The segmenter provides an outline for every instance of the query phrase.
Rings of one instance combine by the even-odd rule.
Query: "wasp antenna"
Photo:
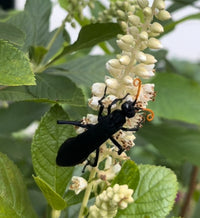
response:
[[[147,116],[147,121],[152,121],[154,118],[154,113],[151,109],[147,108],[142,108],[143,111],[147,111],[150,112]]]
[[[136,95],[135,100],[136,102],[138,98],[140,93],[141,87],[142,82],[141,81],[139,78],[135,78],[133,82],[133,85],[137,87],[138,86],[137,94]]]

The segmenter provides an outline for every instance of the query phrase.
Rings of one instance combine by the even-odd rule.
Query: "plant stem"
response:
[[[54,43],[56,39],[59,35],[62,30],[64,29],[67,17],[62,21],[62,24],[61,25],[57,30],[48,44],[46,48],[48,51],[50,50]],[[36,69],[34,71],[38,73],[40,73],[44,71],[49,65],[49,63],[45,64],[47,65],[37,66]]]
[[[66,17],[62,22],[62,24],[57,30],[48,44],[46,48],[47,48],[48,51],[52,46],[58,36],[63,29],[64,29],[66,21]]]
[[[188,192],[187,192],[184,200],[183,205],[181,209],[180,216],[183,217],[188,217],[185,215],[187,215],[189,210],[191,199],[195,190],[197,181],[198,172],[198,168],[197,166],[193,166],[193,168],[191,174],[189,187]]]
[[[61,213],[61,211],[59,210],[52,209],[51,216],[51,218],[59,218]]]
[[[90,173],[89,180],[88,180],[89,182],[85,192],[83,200],[79,214],[78,218],[84,218],[84,215],[83,215],[89,199],[93,184],[93,181],[92,181],[96,174],[96,168],[92,168],[91,172]]]

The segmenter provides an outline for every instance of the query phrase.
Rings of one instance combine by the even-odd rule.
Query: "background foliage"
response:
[[[76,134],[71,126],[56,126],[56,119],[79,120],[91,110],[87,106],[87,100],[90,95],[90,86],[95,82],[102,82],[106,74],[105,63],[117,52],[113,42],[121,31],[116,23],[92,24],[85,17],[84,22],[76,19],[82,27],[77,40],[71,45],[69,34],[63,25],[56,30],[49,32],[49,22],[52,6],[49,0],[27,0],[24,11],[0,11],[0,134],[0,217],[6,217],[5,213],[11,217],[53,217],[52,210],[63,210],[61,217],[76,217],[79,209],[83,193],[77,196],[71,191],[64,192],[73,174],[80,175],[82,170],[78,168],[60,168],[55,165],[55,159],[58,148],[65,139]],[[121,172],[112,183],[128,184],[136,190],[134,194],[135,203],[123,211],[119,211],[116,217],[128,217],[128,214],[135,215],[139,212],[148,213],[150,217],[163,217],[167,215],[173,206],[170,216],[178,216],[185,207],[184,196],[191,192],[189,216],[193,218],[198,217],[200,196],[199,185],[192,191],[190,183],[194,184],[198,176],[194,178],[200,165],[200,131],[199,127],[200,119],[200,86],[199,63],[193,63],[183,60],[168,60],[167,55],[167,50],[152,53],[157,57],[157,73],[151,82],[155,83],[157,94],[156,101],[151,103],[148,107],[154,110],[156,117],[152,124],[145,124],[137,135],[136,146],[130,151],[130,155],[136,164],[129,162],[123,168]],[[171,20],[165,24],[165,34],[170,33],[178,24],[187,20],[200,18],[200,12],[186,17],[175,22]],[[195,2],[185,0],[180,2],[174,1],[168,9],[170,13]],[[41,121],[34,137],[23,130],[32,124]],[[105,51],[105,56],[91,56],[90,51],[96,44]],[[179,191],[174,207],[172,201],[176,191],[176,178],[170,169],[166,169],[165,166],[172,169],[176,174],[179,184]],[[163,198],[170,201],[164,208],[155,203]],[[95,8],[99,12],[103,6],[99,1]],[[134,184],[127,179],[129,175],[134,177]],[[65,8],[64,1],[60,1],[61,6]],[[160,195],[151,197],[160,190]],[[13,207],[13,199],[18,202]],[[147,188],[146,195],[141,191]],[[143,206],[140,202],[147,203]],[[88,177],[87,173],[83,176]]]

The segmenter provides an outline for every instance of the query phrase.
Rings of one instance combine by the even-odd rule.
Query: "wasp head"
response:
[[[135,112],[136,113],[138,112],[140,108],[136,107],[135,106],[136,101],[132,102],[133,101],[127,101],[123,103],[121,107],[122,111],[126,117],[131,118],[135,116]]]

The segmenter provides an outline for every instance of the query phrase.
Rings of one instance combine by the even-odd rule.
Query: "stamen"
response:
[[[151,112],[147,115],[146,119],[147,117],[147,121],[152,121],[154,118],[154,113],[151,109],[147,108],[140,108],[144,111],[146,111]]]
[[[133,85],[137,87],[138,86],[137,94],[136,95],[135,100],[136,102],[138,98],[140,93],[141,87],[142,82],[141,81],[139,78],[135,78],[133,82]],[[137,84],[136,82],[137,80]]]

